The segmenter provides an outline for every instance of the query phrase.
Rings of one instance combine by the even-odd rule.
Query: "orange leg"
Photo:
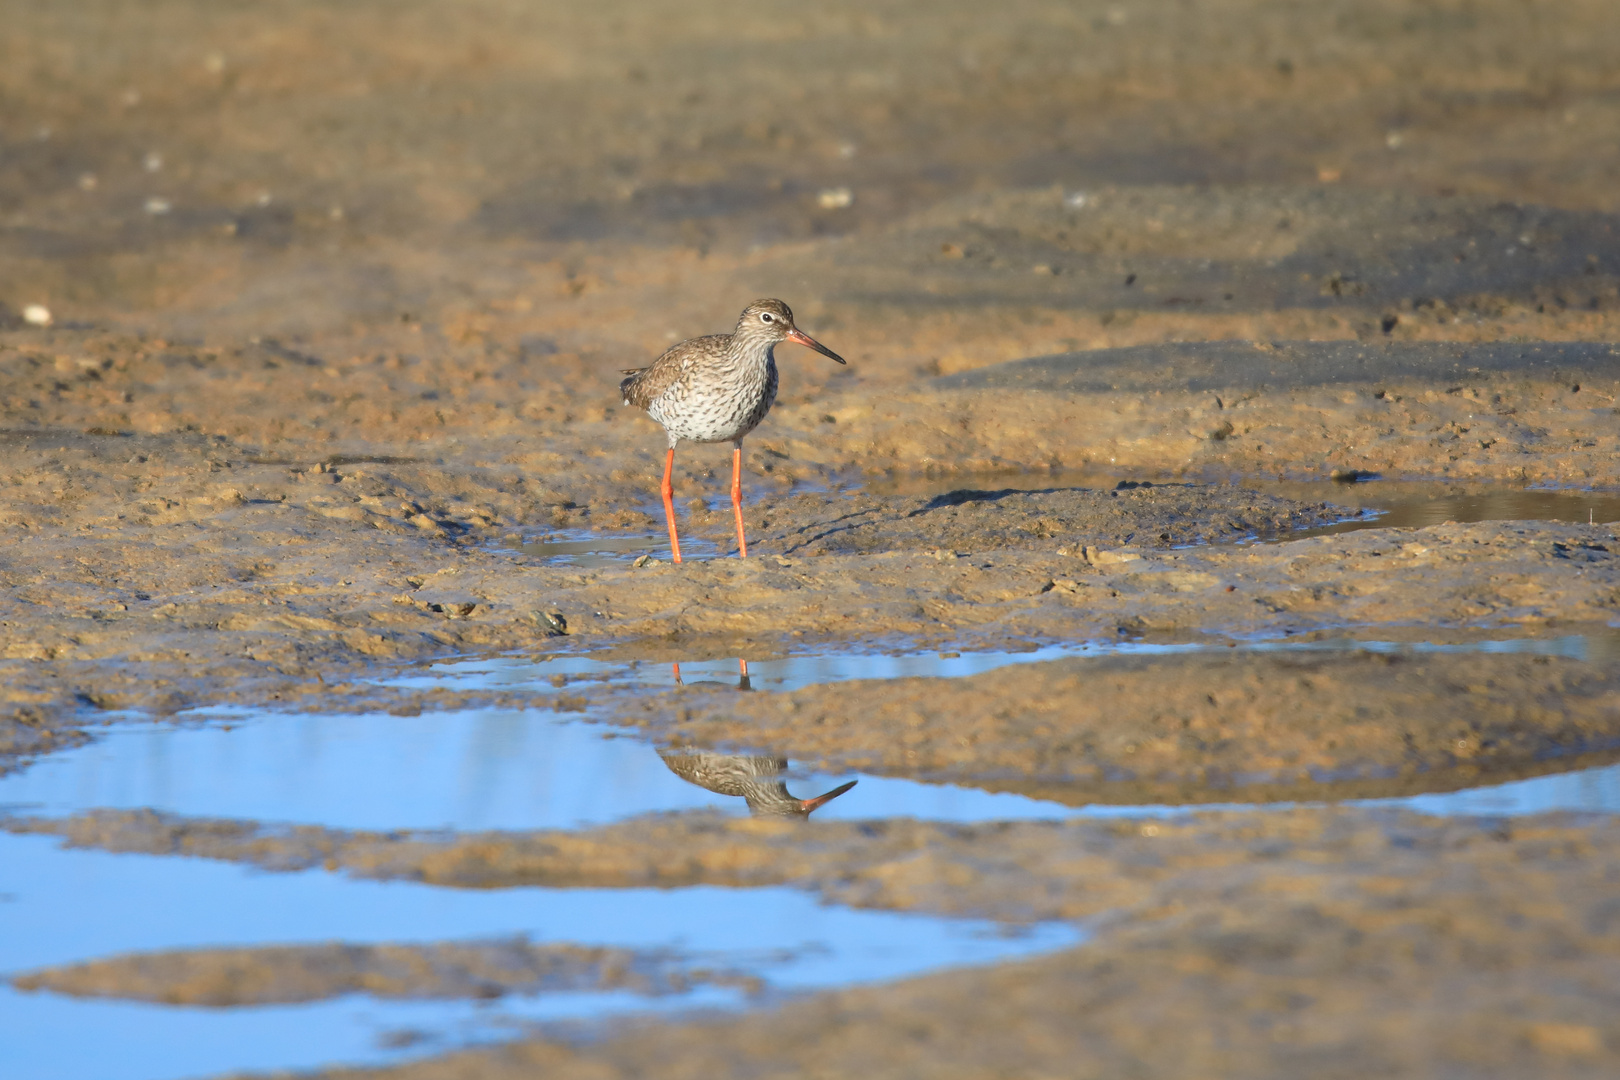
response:
[[[672,445],[667,452],[666,463],[661,490],[663,504],[665,509],[673,562],[677,564],[682,562],[672,498],[673,493],[672,474],[675,449]]]
[[[731,499],[733,506],[740,557],[747,558],[747,549],[742,511],[740,482],[741,466],[741,444],[740,439],[734,448],[733,463],[733,475],[731,487]]]
[[[672,664],[672,669],[674,680],[677,685],[684,686],[679,663],[676,662]]]

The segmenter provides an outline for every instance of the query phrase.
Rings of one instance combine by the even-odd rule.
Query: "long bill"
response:
[[[850,781],[824,794],[811,799],[800,800],[801,812],[807,815],[822,806],[853,788],[859,781]]]
[[[786,334],[786,340],[802,345],[826,356],[840,364],[847,364],[844,359],[809,336],[801,331],[795,329]]]

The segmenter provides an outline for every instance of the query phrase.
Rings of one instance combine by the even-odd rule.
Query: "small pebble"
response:
[[[31,325],[38,326],[50,326],[53,320],[52,314],[46,306],[39,304],[30,304],[24,307],[22,314],[24,321]]]
[[[150,173],[154,173],[160,171],[163,165],[163,159],[160,153],[154,151],[146,153],[143,159],[143,166],[145,170]]]
[[[169,200],[158,197],[146,199],[145,210],[150,215],[159,216],[168,214],[173,208]]]
[[[845,187],[824,189],[818,193],[818,205],[825,209],[839,209],[851,207],[853,200],[853,193],[849,188]]]

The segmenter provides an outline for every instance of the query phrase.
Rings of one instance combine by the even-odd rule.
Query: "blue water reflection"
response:
[[[820,905],[810,894],[792,889],[449,889],[414,883],[357,880],[324,872],[268,873],[209,860],[61,849],[54,837],[0,835],[0,975],[128,953],[261,944],[421,942],[511,938],[677,951],[685,956],[758,974],[772,994],[899,978],[945,967],[989,962],[1075,944],[1082,938],[1076,928],[1055,924],[1009,929],[996,924]],[[0,988],[0,1039],[6,1080],[162,1080],[245,1069],[299,1069],[339,1063],[374,1064],[458,1045],[514,1037],[531,1021],[745,1004],[735,988],[702,987],[666,999],[624,993],[509,996],[491,1002],[378,1000],[354,996],[307,1004],[219,1009],[80,999]],[[390,1047],[386,1034],[418,1028],[428,1037],[407,1048]]]

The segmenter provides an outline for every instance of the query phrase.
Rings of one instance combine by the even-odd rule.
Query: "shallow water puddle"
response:
[[[133,725],[114,728],[93,743],[53,755],[0,780],[0,813],[63,816],[93,809],[151,809],[185,816],[312,824],[342,829],[477,830],[567,829],[606,824],[644,813],[713,809],[740,815],[750,812],[743,797],[719,794],[682,778],[647,743],[544,709],[490,710],[400,716],[386,714],[266,715],[245,724]],[[959,822],[1061,817],[1068,808],[1019,796],[876,776],[860,776],[857,787],[816,810],[816,818],[868,819],[901,816]],[[799,798],[824,794],[853,777],[785,774],[759,777],[766,786],[781,781]]]
[[[61,817],[94,809],[151,809],[183,816],[374,830],[543,830],[604,825],[642,814],[710,809],[742,816],[752,811],[745,797],[708,790],[677,772],[690,755],[661,753],[638,738],[548,710],[485,709],[401,717],[387,714],[269,715],[247,722],[117,727],[93,743],[54,755],[0,781],[0,813]],[[769,804],[777,791],[795,802],[831,791],[854,779],[856,786],[814,810],[815,819],[865,820],[902,817],[961,823],[1178,814],[1211,809],[1277,810],[1297,803],[1071,805],[1022,795],[870,774],[829,775],[792,770],[785,761],[764,756],[710,755],[718,763],[751,769],[755,804]],[[1344,805],[1393,806],[1439,815],[1524,815],[1552,810],[1620,813],[1620,766],[1612,765],[1439,793],[1346,801]]]
[[[1605,633],[1587,633],[1545,637],[1509,637],[1461,642],[1394,642],[1341,637],[1277,637],[1228,641],[1151,642],[1130,639],[1069,643],[1018,650],[892,654],[854,652],[813,654],[767,659],[687,659],[677,663],[605,660],[582,654],[562,653],[438,661],[416,671],[377,680],[380,684],[404,689],[519,690],[547,693],[570,687],[594,685],[647,690],[671,689],[679,685],[723,684],[746,690],[789,691],[812,685],[870,679],[967,677],[1007,666],[1070,658],[1118,655],[1157,655],[1236,648],[1268,650],[1333,650],[1530,653],[1592,660],[1620,656],[1620,627]]]
[[[1236,486],[1306,503],[1324,502],[1369,515],[1333,525],[1294,532],[1271,538],[1278,541],[1372,528],[1417,528],[1453,522],[1518,521],[1553,521],[1601,524],[1620,522],[1620,492],[1610,490],[1519,487],[1498,484],[1483,488],[1441,480],[1395,480],[1373,476],[1356,482],[1321,480],[1271,480],[1248,477],[1232,481]],[[1202,484],[1206,481],[1179,479],[1122,480],[1116,473],[1072,472],[878,480],[868,485],[873,492],[901,494],[941,494],[970,488],[1028,490],[1080,487],[1100,490],[1157,484]]]
[[[355,880],[318,871],[270,874],[207,860],[60,849],[51,837],[7,836],[0,840],[0,970],[8,975],[124,954],[264,944],[419,942],[526,939],[671,952],[686,962],[757,978],[759,990],[701,982],[657,997],[627,991],[509,994],[491,999],[392,1000],[351,994],[294,1004],[219,1007],[177,1006],[0,989],[0,1037],[7,1080],[150,1080],[210,1075],[228,1070],[304,1069],[337,1063],[378,1064],[469,1044],[517,1037],[534,1022],[711,1007],[732,1008],[785,993],[904,977],[939,968],[993,961],[1076,944],[1081,932],[1061,924],[1010,930],[995,924],[824,906],[793,889],[448,889],[410,883]],[[106,917],[109,897],[123,898],[116,918]]]
[[[666,561],[671,557],[667,537],[658,535],[636,536],[602,536],[583,530],[560,530],[546,533],[541,538],[507,543],[507,547],[528,556],[541,559],[549,565],[591,568],[621,564],[645,555]],[[715,557],[722,553],[716,543],[697,537],[682,537],[681,542],[684,558],[698,560]]]
[[[165,951],[297,945],[402,943],[428,947],[504,940],[650,951],[690,976],[673,991],[582,986],[429,999],[335,991],[317,1000],[210,1008],[0,988],[0,1044],[6,1048],[6,1079],[169,1080],[230,1070],[379,1063],[522,1035],[534,1023],[700,1008],[739,1008],[787,992],[898,978],[937,968],[1001,960],[1077,943],[1081,930],[1048,924],[1012,934],[990,923],[827,907],[795,889],[461,889],[359,880],[321,871],[269,873],[211,860],[63,849],[55,837],[0,833],[0,975],[136,955],[157,964]],[[582,683],[646,689],[673,686],[675,666],[557,655],[448,661],[383,680],[397,686],[531,690],[536,706],[418,714],[284,714],[218,709],[176,722],[115,725],[89,744],[52,754],[0,780],[0,815],[63,817],[93,810],[148,808],[184,817],[376,830],[520,831],[590,827],[656,811],[804,814],[803,799],[841,790],[811,820],[909,818],[957,822],[1172,816],[1215,808],[1259,813],[1295,804],[1071,806],[1024,796],[884,776],[799,774],[772,756],[662,754],[641,739],[546,706]],[[1066,657],[1229,648],[1513,651],[1582,657],[1614,654],[1618,635],[1600,633],[1453,643],[1274,639],[1236,643],[1094,643],[1003,653],[799,656],[748,663],[700,658],[679,664],[681,681],[771,691],[851,679],[970,675],[1005,665]],[[1350,803],[1442,814],[1509,816],[1557,810],[1620,814],[1620,764],[1456,791]],[[124,898],[117,919],[106,918],[107,897]]]
[[[1372,528],[1417,528],[1449,523],[1468,523],[1498,521],[1553,521],[1582,524],[1606,524],[1620,521],[1620,495],[1613,492],[1496,487],[1486,491],[1457,491],[1455,486],[1437,482],[1375,480],[1361,483],[1324,485],[1281,482],[1273,484],[1244,484],[1270,493],[1295,498],[1315,497],[1371,515],[1279,538],[1283,540],[1356,531]]]

